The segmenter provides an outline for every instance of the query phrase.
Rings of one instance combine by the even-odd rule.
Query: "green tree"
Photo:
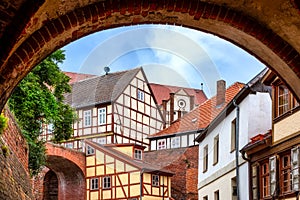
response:
[[[58,142],[69,139],[72,134],[72,124],[76,117],[74,110],[69,105],[64,103],[64,93],[70,92],[71,90],[69,83],[70,78],[63,73],[58,67],[58,63],[62,63],[65,59],[65,55],[63,50],[57,50],[38,65],[25,77],[15,89],[9,100],[9,107],[13,112],[23,133],[29,145],[29,167],[32,175],[37,174],[46,161],[44,142],[39,140],[39,136],[42,132],[42,125],[52,123],[54,127],[53,134],[54,134],[53,141]]]

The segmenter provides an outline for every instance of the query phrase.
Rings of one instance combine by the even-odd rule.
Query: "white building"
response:
[[[199,160],[198,183],[198,192],[199,200],[205,200],[212,199],[216,200],[221,199],[232,200],[237,199],[236,155],[236,133],[239,134],[238,145],[238,151],[248,143],[251,137],[255,136],[259,132],[264,133],[271,128],[271,99],[268,87],[262,85],[260,81],[262,76],[267,71],[265,70],[248,83],[227,105],[222,111],[210,124],[206,129],[204,129],[196,139],[199,144]],[[247,162],[242,158],[240,153],[238,153],[239,161],[239,176],[238,180],[239,184],[239,199],[244,200],[249,199],[249,180],[248,175],[249,171]],[[238,123],[238,129],[236,125]]]

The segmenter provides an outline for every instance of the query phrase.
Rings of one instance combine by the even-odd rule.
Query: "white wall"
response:
[[[229,165],[235,162],[235,151],[231,152],[231,123],[236,117],[236,108],[230,114],[219,123],[217,127],[213,129],[199,145],[199,163],[198,186],[203,187],[203,188],[199,190],[199,198],[205,196],[205,192],[210,190],[214,191],[213,184],[218,179],[226,179],[227,176],[224,176],[224,172],[229,170]],[[239,105],[240,109],[239,132],[239,150],[249,142],[251,137],[260,133],[266,133],[271,127],[271,104],[272,106],[270,95],[266,93],[249,94]],[[249,183],[247,162],[240,168],[240,172],[242,179],[241,185],[243,185],[241,193],[246,195],[241,199],[245,200],[249,198],[248,186],[244,185]],[[217,164],[213,165],[214,147],[214,138],[219,134],[219,160]],[[208,144],[208,170],[203,174],[203,148]],[[220,190],[220,195],[221,199],[228,199],[222,196],[223,193]],[[205,184],[214,177],[215,177],[211,184]]]

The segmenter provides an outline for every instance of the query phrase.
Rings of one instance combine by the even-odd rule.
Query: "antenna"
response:
[[[104,67],[105,74],[106,74],[107,76],[108,72],[110,72],[110,69],[107,65],[106,67]]]

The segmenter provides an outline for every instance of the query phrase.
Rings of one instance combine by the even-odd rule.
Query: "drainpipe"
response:
[[[141,170],[140,179],[140,200],[142,200],[143,192],[143,177],[144,169]]]
[[[235,153],[236,161],[236,178],[237,196],[237,200],[239,200],[239,121],[240,115],[239,117],[240,113],[239,107],[236,103],[236,101],[234,98],[233,103],[233,104],[236,108],[236,136],[235,134],[236,138],[236,145],[235,143],[236,147]]]

